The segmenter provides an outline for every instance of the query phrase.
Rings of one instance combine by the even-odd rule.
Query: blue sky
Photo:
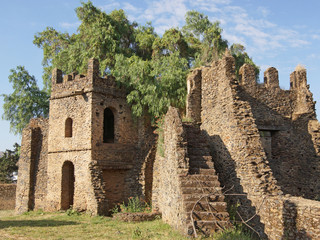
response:
[[[301,1],[295,0],[286,1],[272,0],[163,0],[133,1],[93,0],[94,5],[99,7],[107,12],[121,8],[125,10],[130,20],[143,24],[147,21],[151,21],[157,32],[161,34],[170,27],[178,27],[183,25],[185,13],[189,10],[196,10],[208,15],[211,20],[219,20],[224,31],[222,35],[231,44],[236,42],[244,45],[248,53],[261,68],[262,74],[267,67],[273,66],[279,70],[280,86],[284,89],[289,89],[289,75],[294,69],[297,64],[301,64],[307,68],[308,81],[315,100],[319,102],[316,106],[318,114],[320,112],[320,77],[318,73],[320,69],[320,0]],[[23,65],[42,85],[42,51],[32,44],[34,33],[43,31],[48,25],[62,32],[75,32],[79,24],[74,9],[81,5],[79,0],[56,0],[52,1],[34,0],[10,0],[1,3],[0,14],[0,85],[0,94],[13,92],[8,82],[9,70],[19,65]],[[21,141],[19,136],[15,136],[9,132],[9,122],[0,120],[0,150],[11,149],[14,143]],[[0,114],[2,115],[3,98],[0,98]]]

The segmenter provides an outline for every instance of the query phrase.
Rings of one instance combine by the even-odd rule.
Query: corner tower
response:
[[[63,76],[61,70],[54,69],[52,73],[52,90],[50,102],[48,146],[48,179],[47,210],[51,211],[73,207],[80,210],[86,210],[98,214],[105,214],[107,209],[114,204],[124,200],[131,195],[130,189],[130,171],[133,167],[136,155],[136,144],[138,140],[138,134],[137,129],[131,117],[131,111],[126,102],[126,93],[124,89],[117,87],[113,77],[101,78],[99,74],[99,64],[97,60],[89,59],[87,75],[78,75],[74,73]]]

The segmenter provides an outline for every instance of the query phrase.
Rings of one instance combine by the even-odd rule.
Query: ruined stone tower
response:
[[[177,109],[170,107],[165,117],[157,152],[151,126],[147,118],[132,119],[130,107],[126,104],[126,91],[117,85],[112,77],[103,78],[99,76],[99,64],[94,58],[89,61],[87,75],[70,74],[63,76],[60,70],[54,69],[52,75],[52,89],[49,119],[32,119],[23,132],[16,199],[16,209],[19,213],[35,209],[50,211],[72,208],[88,211],[94,214],[106,214],[117,203],[125,201],[130,197],[139,196],[152,201],[152,207],[162,212],[162,219],[184,234],[210,233],[228,228],[230,224],[227,206],[240,203],[238,212],[262,239],[320,239],[320,205],[319,201],[320,187],[320,124],[316,118],[315,105],[307,81],[305,69],[297,68],[290,76],[290,90],[284,90],[279,87],[278,70],[269,67],[264,74],[264,84],[257,83],[254,68],[246,63],[239,71],[239,77],[235,73],[235,59],[227,53],[222,59],[214,62],[209,66],[194,69],[187,79],[188,93],[186,110],[188,121],[183,121]]]
[[[20,180],[26,175],[35,176],[26,184],[30,192],[28,197],[18,197],[18,199],[29,198],[24,204],[19,204],[18,211],[22,211],[26,209],[43,208],[48,211],[65,210],[71,207],[81,210],[86,210],[98,214],[104,214],[117,203],[125,201],[129,196],[142,195],[143,183],[139,185],[139,181],[144,157],[150,147],[152,142],[145,144],[148,133],[142,118],[133,122],[130,109],[126,102],[126,93],[124,89],[117,87],[112,77],[103,78],[99,77],[99,65],[97,60],[91,59],[88,65],[87,75],[76,75],[75,73],[63,76],[61,70],[54,69],[52,75],[52,90],[51,94],[49,120],[46,127],[47,131],[47,145],[41,147],[46,149],[45,163],[31,150],[31,154],[21,158],[20,163],[26,162],[30,167],[27,173],[19,172]],[[34,168],[38,161],[42,164],[43,177],[46,184],[42,198],[46,203],[37,200],[33,193],[37,188],[35,183],[39,172]],[[24,135],[23,142],[31,136]],[[29,126],[31,132],[35,130],[33,126]],[[37,139],[35,144],[41,144]],[[29,206],[22,207],[25,203]],[[44,140],[43,136],[38,139]],[[24,144],[23,148],[28,147]]]

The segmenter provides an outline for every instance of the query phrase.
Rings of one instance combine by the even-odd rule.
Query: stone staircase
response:
[[[230,227],[229,216],[220,185],[209,150],[209,147],[205,137],[202,134],[199,125],[192,123],[184,123],[183,126],[187,135],[187,149],[189,160],[189,170],[180,175],[183,202],[187,219],[188,234],[193,235],[194,233],[193,223],[197,232],[202,234],[209,235],[217,231]]]

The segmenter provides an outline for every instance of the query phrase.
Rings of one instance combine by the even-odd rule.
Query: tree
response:
[[[156,34],[150,22],[143,27],[135,22],[129,22],[123,10],[115,10],[108,14],[95,7],[90,0],[76,9],[77,16],[81,22],[77,32],[71,35],[67,33],[62,33],[50,27],[35,35],[34,44],[43,50],[44,90],[40,90],[32,83],[32,91],[28,94],[24,93],[28,104],[24,113],[14,117],[14,111],[23,111],[14,106],[23,106],[16,103],[14,99],[21,99],[19,93],[6,100],[7,110],[4,118],[11,121],[11,129],[19,133],[31,117],[41,115],[46,117],[51,80],[51,70],[56,67],[60,69],[65,73],[75,72],[86,73],[88,59],[94,57],[100,61],[100,74],[114,75],[118,84],[124,85],[127,90],[127,101],[131,105],[134,116],[140,116],[146,113],[150,114],[152,118],[156,118],[164,114],[170,105],[183,108],[185,103],[186,91],[186,76],[189,69],[210,63],[214,60],[219,59],[228,47],[228,42],[222,38],[222,29],[217,21],[212,23],[207,16],[196,11],[189,11],[186,15],[186,24],[181,29],[173,28],[166,30],[162,37]],[[237,45],[232,45],[231,51],[236,60],[237,73],[243,62],[254,64],[246,52]],[[25,74],[25,78],[32,80],[29,74]],[[23,85],[23,78],[20,79]]]
[[[186,23],[182,30],[187,37],[189,43],[194,49],[194,66],[199,66],[204,65],[210,63],[214,60],[216,60],[221,57],[225,50],[229,46],[227,40],[224,40],[221,35],[222,31],[219,21],[213,23],[203,14],[196,11],[188,11],[186,14]]]
[[[134,51],[133,47],[135,42],[135,31],[136,23],[130,23],[123,10],[114,10],[109,15],[94,6],[90,0],[86,3],[82,3],[82,6],[76,9],[77,15],[81,23],[76,34],[70,35],[66,33],[61,33],[52,28],[48,28],[42,32],[35,35],[34,44],[43,49],[43,58],[44,76],[43,74],[44,85],[50,87],[51,70],[56,67],[60,69],[65,73],[75,72],[85,73],[87,66],[88,59],[95,58],[99,60],[100,64],[100,70],[101,74],[108,74],[115,64],[115,54],[122,54],[127,57],[133,56]]]
[[[19,66],[15,69],[11,69],[11,75],[9,75],[9,81],[13,86],[13,93],[9,94],[3,94],[4,100],[3,108],[4,112],[2,116],[3,119],[10,121],[10,131],[17,135],[21,133],[23,129],[29,122],[31,118],[40,117],[40,116],[47,117],[49,110],[49,98],[48,94],[44,91],[39,89],[37,85],[35,77],[30,75],[26,69],[22,66]]]
[[[7,149],[0,158],[0,182],[3,183],[10,183],[14,182],[14,179],[13,178],[18,169],[17,163],[19,158],[20,152],[20,148],[19,144],[15,143],[14,146],[13,144],[14,150],[9,150]]]
[[[257,81],[259,79],[259,75],[260,69],[253,61],[248,55],[245,51],[245,47],[243,45],[239,44],[234,44],[230,47],[230,51],[232,55],[235,59],[236,70],[236,74],[238,77],[240,67],[244,64],[246,63],[251,65],[254,66],[255,70],[256,77]]]

